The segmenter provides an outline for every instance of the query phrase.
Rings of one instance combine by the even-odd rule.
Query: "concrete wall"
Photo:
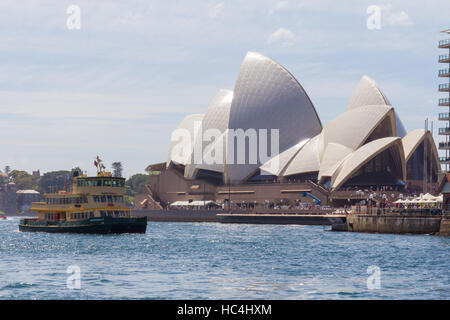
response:
[[[438,234],[442,236],[450,236],[450,217],[443,217],[441,221],[439,233]]]
[[[438,233],[440,229],[441,217],[430,217],[424,216],[420,217],[402,216],[384,216],[362,215],[349,215],[347,218],[348,231],[358,232],[389,233],[394,233],[399,234],[403,233],[420,234]]]
[[[149,185],[155,196],[156,200],[166,204],[178,201],[186,201],[190,200],[197,201],[209,200],[222,202],[230,198],[231,202],[235,204],[245,202],[263,204],[267,201],[274,203],[295,204],[295,200],[299,200],[304,203],[316,204],[310,196],[303,197],[303,192],[308,192],[320,199],[323,205],[327,204],[328,200],[328,191],[318,186],[311,183],[271,183],[247,184],[227,186],[217,186],[202,180],[187,180],[175,169],[171,168],[163,171],[158,176],[150,176]]]
[[[157,210],[132,210],[132,215],[137,216],[146,216],[148,221],[175,222],[221,222],[217,214],[227,212],[222,210]]]

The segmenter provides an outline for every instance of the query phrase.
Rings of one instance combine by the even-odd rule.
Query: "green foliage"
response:
[[[141,193],[143,190],[144,185],[148,183],[149,175],[145,174],[136,174],[132,176],[126,181],[126,194],[133,197],[137,194]]]
[[[61,171],[56,171],[45,173],[41,178],[39,182],[39,186],[40,192],[47,193],[52,193],[57,192],[61,190],[69,190],[72,186],[72,182],[73,180],[72,175],[72,171],[60,170]]]
[[[16,188],[19,189],[29,189],[38,190],[39,188],[39,177],[31,175],[25,171],[14,170],[10,172],[9,176],[9,180],[14,183],[16,184]]]
[[[113,173],[113,177],[122,177],[123,167],[121,162],[114,162],[113,164],[112,162]]]

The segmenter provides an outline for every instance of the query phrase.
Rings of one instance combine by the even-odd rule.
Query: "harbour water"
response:
[[[24,233],[18,231],[19,218],[9,218],[0,222],[0,299],[450,299],[450,238],[424,235],[402,235],[328,232],[321,226],[247,225],[209,223],[174,223],[148,222],[147,234],[99,235]],[[80,269],[78,284],[67,270],[70,265]],[[368,286],[377,274],[367,272],[379,268],[379,286]]]

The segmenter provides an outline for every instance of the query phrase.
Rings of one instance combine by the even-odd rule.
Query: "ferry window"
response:
[[[111,186],[111,180],[104,180],[104,186]]]
[[[106,196],[102,195],[101,198],[101,202],[106,202]]]
[[[114,214],[117,218],[119,215],[119,211],[115,211]]]
[[[88,201],[87,196],[84,196],[82,197],[83,203],[88,203]]]
[[[87,181],[87,186],[90,187],[94,186],[93,185],[93,181],[91,180],[87,180],[86,183]]]
[[[119,182],[119,186],[122,187],[124,187],[124,180],[120,180]]]
[[[95,202],[100,202],[100,197],[98,196],[93,196],[94,203]]]
[[[112,180],[112,185],[113,187],[117,187],[118,185],[118,181],[116,180]]]
[[[94,212],[90,212],[89,214],[90,218],[93,218],[94,216]]]
[[[120,196],[119,198],[119,202],[121,202],[122,204],[123,200],[123,196]]]
[[[100,211],[100,213],[101,217],[105,217],[106,216],[106,212],[104,211]]]
[[[113,211],[108,211],[108,216],[113,216]]]
[[[125,215],[123,211],[121,211],[120,214],[123,218],[124,216]]]
[[[110,195],[107,196],[108,202],[114,202],[112,200],[112,196]]]
[[[113,196],[113,202],[117,202],[117,196]]]
[[[84,185],[84,180],[78,180],[77,183],[78,186],[80,187]]]

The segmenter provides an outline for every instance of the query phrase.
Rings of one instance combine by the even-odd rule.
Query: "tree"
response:
[[[57,192],[61,190],[67,190],[71,188],[73,180],[72,171],[61,170],[59,171],[49,172],[44,174],[41,178],[39,182],[39,186],[40,192],[53,193]]]
[[[39,183],[40,177],[34,176],[25,171],[15,170],[14,170],[9,173],[9,179],[10,181],[15,183],[17,189],[30,189],[37,190],[39,187]]]
[[[123,167],[121,162],[114,162],[113,164],[112,162],[113,173],[113,177],[122,177]]]
[[[83,173],[82,169],[79,167],[74,167],[76,168],[72,168],[72,177],[79,176],[81,176]]]
[[[130,195],[133,196],[137,194],[142,192],[142,189],[144,185],[148,183],[149,176],[145,174],[136,174],[132,176],[126,181],[126,186],[130,187],[129,188]]]
[[[9,181],[9,175],[11,171],[10,166],[5,166],[4,170],[4,174],[7,176],[1,176],[0,174],[0,184],[8,183]],[[0,172],[1,174],[1,169]]]

